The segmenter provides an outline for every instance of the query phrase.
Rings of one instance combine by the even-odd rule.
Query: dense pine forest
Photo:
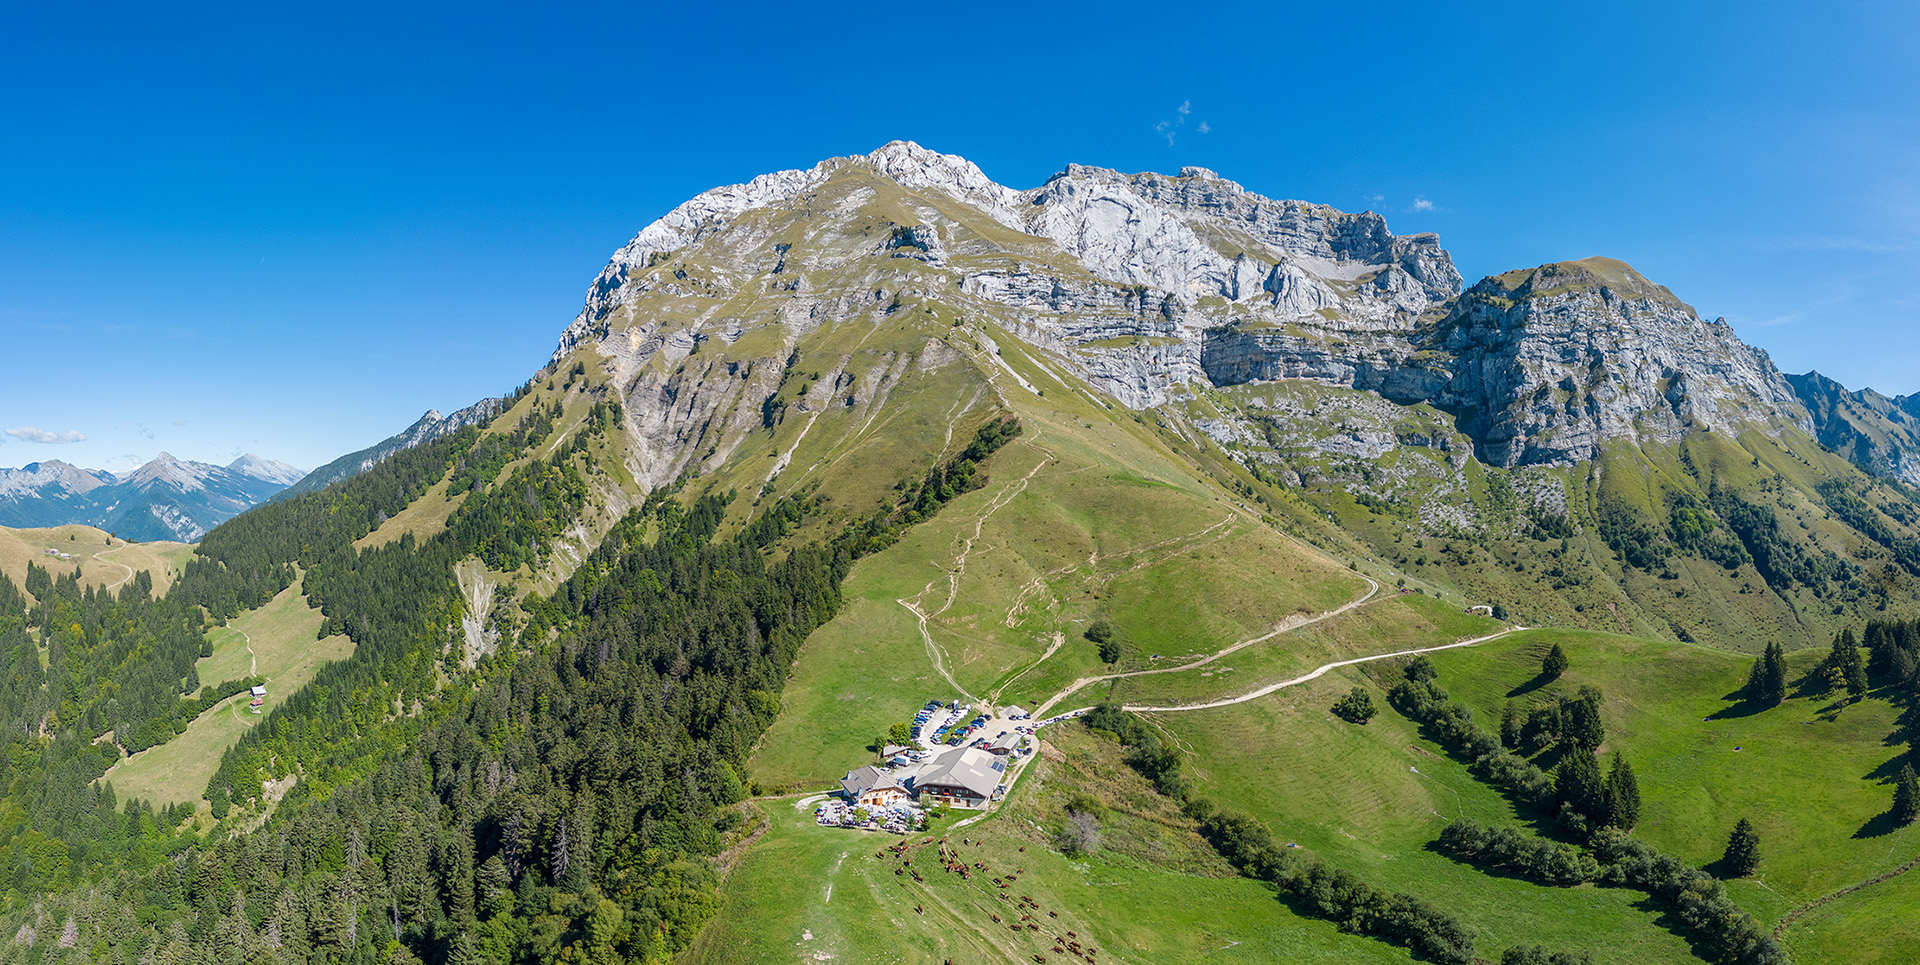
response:
[[[808,493],[781,500],[730,538],[717,538],[733,493],[664,491],[627,516],[557,591],[485,614],[507,641],[470,670],[459,665],[455,641],[462,605],[452,568],[471,556],[503,569],[540,560],[547,541],[582,505],[583,442],[619,418],[605,403],[556,454],[499,476],[502,433],[470,428],[392,457],[371,471],[328,489],[255,509],[210,534],[170,595],[156,601],[144,577],[112,595],[34,570],[26,596],[0,578],[0,638],[8,662],[0,699],[9,726],[0,853],[12,870],[4,893],[12,941],[0,944],[0,962],[83,961],[138,962],[659,961],[686,944],[716,907],[718,880],[711,859],[738,821],[746,755],[777,712],[787,671],[807,634],[835,613],[847,568],[985,479],[980,467],[1020,426],[991,420],[959,456],[896,488],[897,500],[821,542],[792,547],[783,540],[821,508]],[[204,630],[302,580],[329,633],[345,632],[356,645],[228,751],[205,794],[217,823],[204,832],[190,805],[157,810],[140,801],[119,802],[100,778],[119,756],[165,741],[201,711],[250,681],[201,687],[192,664],[208,651]],[[441,533],[360,550],[352,545],[451,473],[470,491]],[[553,413],[538,410],[503,437],[530,446],[551,434]]]

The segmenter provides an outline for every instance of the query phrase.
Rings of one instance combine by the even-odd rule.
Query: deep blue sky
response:
[[[398,431],[430,406],[448,410],[515,385],[542,363],[607,256],[646,223],[700,190],[906,138],[975,160],[997,181],[1025,189],[1072,161],[1142,171],[1202,164],[1265,194],[1382,211],[1397,232],[1437,230],[1467,277],[1598,253],[1626,259],[1710,316],[1723,314],[1789,372],[1817,368],[1849,384],[1902,393],[1920,390],[1920,107],[1920,12],[1913,3],[1317,4],[882,4],[818,10],[801,3],[716,5],[714,14],[622,4],[552,13],[531,4],[235,6],[104,3],[0,7],[0,333],[0,428],[85,434],[87,442],[39,445],[0,435],[0,466],[54,458],[121,471],[159,451],[222,463],[247,450],[309,467]]]

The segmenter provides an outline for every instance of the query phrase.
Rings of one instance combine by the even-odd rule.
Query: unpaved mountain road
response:
[[[1235,643],[1201,659],[1177,666],[1093,676],[1080,678],[1046,701],[1032,714],[1036,718],[1044,718],[1049,710],[1068,697],[1087,686],[1104,681],[1156,674],[1174,673],[1198,668],[1248,647],[1271,639],[1276,636],[1309,626],[1350,611],[1372,600],[1379,592],[1379,583],[1371,578],[1361,575],[1370,587],[1366,593],[1334,609],[1304,618],[1289,616],[1268,633]]]
[[[1266,686],[1241,696],[1194,704],[1165,706],[1125,705],[1123,710],[1139,712],[1169,712],[1199,710],[1228,706],[1260,698],[1286,688],[1309,682],[1336,668],[1381,660],[1415,655],[1468,646],[1486,642],[1529,629],[1522,626],[1515,626],[1500,632],[1449,644],[1360,657],[1326,664],[1305,675]]]

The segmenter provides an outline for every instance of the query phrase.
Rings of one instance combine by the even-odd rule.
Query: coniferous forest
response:
[[[394,456],[359,477],[245,514],[209,536],[170,595],[156,600],[144,575],[113,596],[33,569],[26,591],[0,578],[0,640],[7,658],[0,696],[8,727],[0,833],[10,942],[0,942],[0,962],[83,961],[134,962],[661,961],[688,941],[716,907],[718,879],[710,860],[738,820],[746,755],[780,708],[780,691],[800,643],[839,608],[839,585],[852,563],[985,479],[979,466],[1020,429],[1013,421],[990,421],[960,456],[899,487],[896,503],[807,546],[780,542],[820,507],[803,493],[779,502],[728,539],[718,536],[732,493],[660,493],[629,515],[551,597],[531,597],[492,625],[519,631],[471,670],[453,658],[461,606],[453,564],[474,555],[509,566],[534,559],[556,524],[579,509],[579,441],[492,484],[505,462],[473,474],[474,464],[497,459],[498,437],[470,428]],[[164,741],[248,680],[203,687],[191,675],[211,625],[270,598],[300,577],[328,632],[345,632],[356,645],[228,751],[205,794],[219,823],[202,836],[187,805],[161,809],[117,798],[99,778],[119,756]],[[452,471],[472,489],[440,534],[356,550],[352,545]],[[536,411],[511,437],[545,437],[551,415]],[[579,432],[604,431],[606,413]]]

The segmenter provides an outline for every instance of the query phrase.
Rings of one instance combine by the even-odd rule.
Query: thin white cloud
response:
[[[24,441],[45,444],[59,444],[83,442],[87,438],[83,433],[70,429],[64,432],[57,433],[30,426],[10,428],[4,430],[5,434]]]
[[[153,429],[143,422],[135,422],[135,430],[148,439],[155,439],[155,434]]]
[[[1202,120],[1197,127],[1197,131],[1202,134],[1206,134],[1210,133],[1211,129],[1210,125],[1206,122]]]
[[[1433,202],[1423,197],[1414,199],[1412,206],[1412,210],[1418,212],[1430,212],[1435,210],[1435,206]]]
[[[1156,133],[1165,138],[1169,147],[1174,146],[1177,132],[1185,127],[1188,117],[1192,114],[1191,101],[1183,101],[1176,111],[1173,119],[1161,121],[1154,126]],[[1199,133],[1205,134],[1210,132],[1211,128],[1205,121],[1201,121],[1196,128]]]

